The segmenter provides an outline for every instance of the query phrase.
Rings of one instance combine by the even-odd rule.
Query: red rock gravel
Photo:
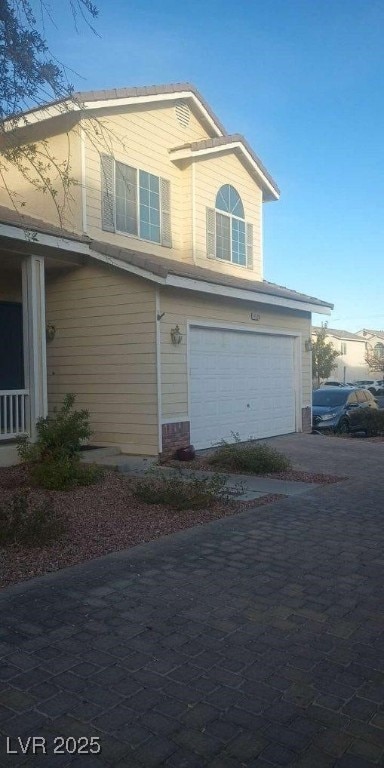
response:
[[[127,479],[115,472],[105,472],[103,479],[95,485],[64,492],[51,492],[30,488],[25,468],[19,466],[10,468],[0,468],[0,505],[6,503],[16,491],[29,490],[38,501],[48,495],[53,497],[56,510],[67,518],[68,526],[66,533],[54,544],[40,548],[15,546],[0,548],[0,587],[25,580],[116,551],[125,549],[187,528],[241,512],[248,508],[265,505],[282,497],[277,494],[266,496],[251,502],[230,501],[217,503],[211,509],[178,511],[170,510],[161,505],[148,505],[136,499],[132,492],[135,479]]]

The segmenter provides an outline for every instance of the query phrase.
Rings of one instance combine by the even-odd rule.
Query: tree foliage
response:
[[[62,223],[63,206],[58,203],[58,193],[60,186],[65,200],[73,180],[70,171],[70,158],[58,161],[50,150],[47,142],[20,144],[18,133],[20,126],[28,126],[28,110],[41,106],[50,101],[65,101],[73,92],[73,86],[69,80],[69,70],[63,63],[59,62],[49,48],[45,33],[47,23],[55,23],[46,0],[35,0],[38,13],[34,12],[31,0],[0,0],[0,182],[8,194],[14,208],[18,210],[25,205],[25,201],[17,196],[8,181],[8,170],[10,166],[16,168],[28,184],[38,190],[49,194],[55,205],[60,223]],[[66,0],[76,30],[80,19],[92,29],[91,23],[98,13],[96,6],[89,0]]]
[[[373,348],[367,345],[365,356],[365,360],[371,371],[384,373],[384,346],[380,344]]]
[[[72,93],[73,87],[69,81],[67,68],[57,60],[50,50],[44,35],[46,21],[52,20],[48,5],[42,0],[36,6],[40,6],[39,19],[33,11],[30,0],[0,0],[0,116],[2,120],[51,100],[63,99]],[[91,19],[96,17],[98,12],[96,6],[88,0],[67,0],[76,26],[79,15],[89,24]]]
[[[340,355],[341,353],[334,349],[333,343],[327,340],[327,326],[325,323],[317,333],[316,331],[316,339],[313,343],[312,348],[312,374],[318,385],[319,386],[322,379],[328,378],[337,366],[336,360]]]

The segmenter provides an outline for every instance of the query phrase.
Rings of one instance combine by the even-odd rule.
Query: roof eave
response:
[[[192,161],[197,160],[202,157],[205,157],[227,151],[233,151],[237,150],[241,152],[247,162],[251,167],[261,185],[263,192],[263,201],[277,201],[280,197],[280,191],[276,185],[268,178],[260,167],[252,157],[242,142],[238,141],[232,141],[225,144],[221,144],[217,146],[200,149],[193,149],[192,147],[178,148],[169,151],[170,158],[174,162],[189,159]]]
[[[139,105],[147,103],[157,103],[165,101],[177,101],[181,99],[190,100],[216,136],[221,137],[225,134],[222,126],[199,97],[193,90],[175,90],[177,91],[142,95],[136,95],[95,100],[88,100],[80,101],[73,97],[59,102],[55,102],[20,115],[16,115],[4,121],[4,132],[25,128],[31,125],[75,112],[80,114],[102,109]]]

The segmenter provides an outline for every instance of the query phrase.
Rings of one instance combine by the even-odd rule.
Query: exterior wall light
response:
[[[177,345],[181,343],[183,337],[178,324],[177,326],[176,324],[175,328],[171,329],[170,333],[171,337],[172,344]]]
[[[46,342],[48,343],[53,341],[55,337],[56,333],[56,327],[52,324],[50,323],[46,325]]]
[[[305,351],[307,352],[311,352],[313,349],[313,343],[311,339],[310,338],[306,340],[305,341]]]

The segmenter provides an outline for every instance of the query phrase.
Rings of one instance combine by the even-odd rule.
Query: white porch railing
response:
[[[29,432],[28,415],[28,402],[29,390],[24,389],[18,390],[0,390],[0,440],[8,440]]]

